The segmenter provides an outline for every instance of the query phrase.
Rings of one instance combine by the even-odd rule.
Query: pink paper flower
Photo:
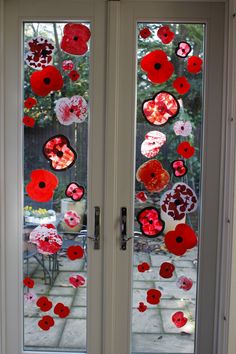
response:
[[[185,137],[190,135],[192,131],[192,125],[190,121],[178,121],[174,124],[174,128],[173,128],[176,135],[184,136]]]
[[[71,211],[67,211],[64,216],[64,221],[69,227],[73,228],[80,224],[81,218],[76,212],[77,211],[69,210]]]
[[[136,195],[136,198],[138,201],[143,203],[144,202],[148,199],[148,198],[145,192],[141,191],[142,192],[138,192]]]
[[[62,67],[64,71],[69,71],[73,70],[74,66],[74,64],[72,60],[64,60],[62,63]]]
[[[141,152],[144,156],[148,158],[152,158],[157,155],[160,150],[161,146],[166,142],[166,135],[158,131],[150,131],[145,135],[145,139],[142,144],[141,147]]]
[[[65,97],[60,99],[56,101],[55,112],[58,119],[61,124],[65,125],[69,125],[73,123],[73,122],[77,123],[81,123],[87,118],[88,112],[88,106],[86,100],[81,96],[77,95],[70,98]]]
[[[24,298],[25,302],[31,304],[31,303],[35,303],[35,302],[37,298],[36,294],[34,292],[31,291],[27,292],[25,295],[24,293]]]
[[[78,185],[76,182],[71,182],[67,187],[65,192],[66,196],[70,198],[75,201],[79,201],[81,200],[83,196],[85,191],[83,186]]]
[[[49,255],[57,253],[60,249],[62,245],[62,240],[61,236],[57,234],[57,231],[54,225],[50,224],[44,224],[37,226],[30,234],[30,239],[29,237],[30,242],[36,244],[38,252],[45,255]]]
[[[192,288],[193,284],[193,282],[191,278],[188,278],[184,276],[182,276],[177,280],[177,284],[178,288],[185,290],[183,291],[188,291]]]
[[[85,283],[85,278],[79,275],[73,275],[75,276],[71,276],[69,279],[70,284],[75,288],[77,288],[83,286]]]
[[[191,47],[189,43],[182,41],[184,42],[179,42],[175,52],[178,57],[183,58],[187,57],[191,50]]]

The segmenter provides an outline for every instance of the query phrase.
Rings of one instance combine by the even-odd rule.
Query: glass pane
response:
[[[194,353],[195,335],[196,286],[197,275],[199,226],[200,222],[199,203],[201,191],[201,149],[203,118],[203,82],[204,40],[205,24],[172,23],[137,23],[137,107],[136,130],[136,157],[135,210],[134,222],[135,227],[133,276],[133,306],[132,353]]]
[[[90,23],[65,23],[61,22],[31,23],[26,22],[24,27],[24,116],[21,121],[24,126],[24,209],[23,232],[23,280],[22,284],[24,291],[24,349],[29,351],[86,352],[86,291],[87,281],[86,277],[87,263],[87,166],[88,132],[89,74],[89,55]]]

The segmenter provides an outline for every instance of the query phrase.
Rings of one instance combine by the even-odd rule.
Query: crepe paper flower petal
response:
[[[174,80],[173,85],[174,89],[180,94],[183,95],[185,94],[190,90],[191,86],[186,77],[179,77]]]
[[[75,288],[81,287],[81,286],[85,285],[85,278],[79,275],[73,275],[75,276],[71,276],[69,279],[70,284]]]
[[[75,70],[73,70],[69,73],[68,77],[69,76],[72,81],[76,81],[80,78],[80,74]]]
[[[191,50],[192,49],[190,44],[184,41],[178,43],[178,46],[175,51],[176,55],[181,58],[186,58],[190,52]]]
[[[172,263],[168,262],[163,262],[160,267],[160,269],[159,273],[162,278],[168,279],[172,277],[173,275],[174,269],[175,271],[175,267]]]
[[[188,58],[187,64],[187,68],[188,72],[195,74],[198,74],[200,71],[201,73],[203,61],[200,57],[196,56],[192,56]]]
[[[155,289],[150,289],[147,291],[147,295],[146,300],[149,304],[156,305],[160,302],[160,297],[161,299],[162,294],[159,290]]]
[[[59,135],[54,136],[47,140],[43,146],[43,153],[47,160],[48,159],[50,163],[50,167],[54,170],[58,171],[62,171],[68,168],[72,167],[75,162],[77,157],[76,153],[72,147],[71,146],[68,139],[63,135],[59,134]]]
[[[36,304],[40,309],[41,311],[45,312],[49,311],[52,307],[52,303],[46,296],[42,296],[37,300]]]
[[[34,286],[34,280],[28,277],[26,277],[25,279],[24,277],[23,283],[26,287],[31,288],[35,287]]]
[[[78,245],[79,246],[71,246],[67,248],[67,256],[70,260],[74,260],[83,258],[84,254],[84,251],[82,247]]]
[[[76,95],[77,96],[73,96],[70,98],[60,98],[60,99],[56,101],[55,111],[57,118],[61,124],[65,125],[69,125],[73,123],[73,122],[78,123],[82,123],[87,118],[88,112],[88,105],[86,101],[82,96]]]
[[[139,312],[145,312],[147,309],[147,304],[146,306],[143,302],[139,302],[139,306],[137,308]]]
[[[181,328],[181,327],[185,326],[188,320],[184,315],[185,314],[181,311],[179,311],[177,312],[172,315],[172,321],[175,325],[177,328]]]
[[[153,159],[146,162],[139,167],[136,173],[136,175],[137,181],[143,183],[145,188],[151,193],[155,192],[159,192],[163,190],[168,184],[170,180],[170,176],[168,172],[164,169],[162,165],[158,160]]]
[[[48,66],[42,70],[33,72],[30,77],[30,83],[32,90],[36,95],[44,97],[48,95],[51,92],[60,90],[63,86],[63,80],[62,76],[60,72],[56,67],[52,66]]]
[[[157,35],[161,40],[163,44],[169,44],[174,39],[175,33],[170,30],[169,26],[163,26],[159,28],[157,32]]]
[[[25,294],[24,295],[24,299],[25,303],[31,304],[36,302],[37,297],[35,293],[31,291],[30,291]]]
[[[176,183],[171,190],[166,191],[162,196],[160,200],[160,206],[162,211],[167,214],[175,220],[182,220],[186,215],[188,213],[194,212],[197,208],[197,197],[194,191],[187,184],[183,183]]]
[[[30,175],[30,181],[26,186],[26,191],[29,197],[33,200],[39,202],[46,202],[52,199],[54,192],[58,185],[58,178],[51,172],[46,170],[40,169],[38,170],[33,170]]]
[[[165,234],[164,239],[165,245],[169,252],[178,256],[181,256],[186,253],[187,250],[194,248],[197,244],[198,240],[196,235],[194,231],[189,225],[180,223],[176,226],[175,230],[169,232]]]
[[[137,266],[138,271],[143,273],[144,272],[149,270],[150,269],[150,265],[146,262],[144,262],[140,264]]]
[[[162,50],[156,50],[147,54],[142,58],[140,63],[142,70],[146,72],[148,78],[152,83],[156,84],[160,84],[166,82],[172,75],[174,71],[174,67],[172,63],[168,60],[167,54]]]
[[[160,214],[158,210],[156,208],[152,207],[146,207],[139,212],[137,216],[137,220],[140,225],[140,227],[141,233],[150,238],[156,237],[161,234],[164,229],[165,224],[163,220],[160,218]]]
[[[81,218],[77,213],[76,211],[70,210],[68,211],[64,214],[64,218],[63,219],[66,224],[71,228],[73,228],[80,224]]]
[[[38,226],[31,231],[29,239],[32,243],[36,244],[38,252],[45,255],[51,255],[57,253],[60,249],[62,245],[62,239],[60,235],[58,235],[57,231],[54,225],[50,224],[43,224]]]
[[[190,121],[177,121],[176,123],[175,121],[174,128],[173,126],[174,131],[177,136],[183,136],[185,137],[190,135],[192,131],[192,125]]]
[[[150,158],[155,157],[158,153],[159,152],[161,147],[163,146],[166,141],[166,135],[158,131],[150,131],[145,135],[145,139],[142,144],[141,147],[141,152],[145,157]]]
[[[142,28],[139,33],[140,37],[142,37],[144,39],[148,38],[149,36],[150,38],[151,33],[150,29],[147,27],[143,28]]]
[[[40,70],[52,64],[53,58],[53,53],[55,49],[55,47],[54,43],[47,38],[39,37],[29,39],[28,44],[30,51],[27,52],[25,56],[25,61],[28,66],[34,69]]]
[[[193,282],[191,278],[188,278],[184,276],[180,276],[182,277],[178,278],[177,283],[177,287],[184,290],[184,291],[188,291],[192,288],[193,284]]]
[[[81,186],[75,182],[71,182],[73,183],[68,184],[66,188],[65,195],[70,198],[74,201],[80,201],[84,195],[85,191],[84,187],[82,186]]]
[[[60,318],[64,318],[68,316],[70,314],[70,310],[69,307],[68,307],[61,303],[57,303],[54,308],[54,313],[60,317]]]
[[[148,199],[148,198],[145,192],[140,192],[136,194],[136,198],[138,201],[143,203],[144,202]]]
[[[65,52],[74,55],[83,55],[88,51],[88,47],[87,43],[90,39],[91,33],[88,27],[80,23],[69,23],[64,26],[63,35],[61,43],[61,49]]]
[[[34,127],[35,123],[35,119],[31,117],[27,116],[24,116],[22,120],[22,121],[24,125],[29,127],[32,128]]]
[[[188,169],[187,168],[185,164],[184,160],[174,160],[171,164],[175,177],[182,177],[187,174]]]
[[[187,141],[184,141],[180,143],[177,148],[177,153],[182,156],[182,157],[187,159],[191,158],[194,154],[195,150],[193,146]]]
[[[24,106],[25,108],[30,109],[34,107],[37,103],[37,100],[33,97],[28,97],[24,102]]]
[[[53,318],[50,316],[43,316],[41,320],[38,323],[38,325],[42,330],[47,331],[52,327],[53,327],[55,323]]]
[[[146,120],[152,125],[163,125],[167,123],[170,118],[173,118],[178,115],[180,106],[178,101],[177,100],[173,95],[168,92],[164,91],[160,91],[152,98],[154,99],[149,99],[143,102],[142,107],[143,114]]]
[[[74,66],[74,64],[72,60],[64,60],[62,63],[62,67],[64,71],[69,71],[73,70]]]

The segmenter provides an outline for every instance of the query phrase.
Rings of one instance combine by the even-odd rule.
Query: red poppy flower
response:
[[[191,50],[191,47],[189,43],[183,41],[178,43],[178,47],[176,48],[175,52],[178,57],[183,58],[187,57]]]
[[[150,269],[150,265],[146,262],[144,262],[140,264],[137,266],[139,272],[144,272],[149,270]]]
[[[140,36],[144,39],[148,38],[151,34],[151,30],[150,32],[149,28],[145,27],[146,28],[141,29],[139,33]]]
[[[84,285],[85,283],[85,278],[79,275],[73,275],[75,276],[71,276],[69,279],[70,284],[75,288],[77,288]]]
[[[143,302],[139,302],[139,305],[137,309],[140,311],[138,312],[145,312],[147,309],[147,304],[146,306]]]
[[[41,96],[43,97],[48,95],[49,93],[53,91],[57,91],[61,89],[63,85],[63,80],[62,76],[60,72],[56,67],[52,66],[48,66],[43,69],[42,70],[33,72],[30,77],[30,82],[32,90],[36,95]]]
[[[49,299],[45,296],[41,296],[37,301],[36,304],[40,309],[41,311],[45,312],[49,311],[52,307],[52,302],[48,300]]]
[[[186,322],[187,324],[188,319],[185,317],[183,312],[181,311],[177,311],[179,312],[174,313],[172,317],[172,321],[175,325],[177,328],[181,328],[181,327],[185,326]]]
[[[73,81],[77,81],[79,79],[80,75],[76,70],[72,70],[69,74],[70,79]]]
[[[142,58],[140,63],[142,70],[146,72],[149,80],[154,83],[158,84],[166,82],[172,75],[174,71],[174,67],[172,63],[169,61],[167,56],[165,52],[161,50],[156,50],[149,53]]]
[[[202,69],[202,65],[203,61],[200,57],[196,56],[192,56],[188,58],[187,66],[187,70],[191,73],[198,74]]]
[[[175,271],[175,266],[171,263],[167,262],[163,262],[160,267],[160,271],[159,272],[160,276],[167,279],[172,277],[173,275],[174,269]]]
[[[173,83],[173,86],[178,93],[182,95],[187,93],[190,89],[191,86],[186,77],[179,77],[175,79]]]
[[[74,66],[74,64],[72,60],[64,60],[62,63],[62,67],[64,71],[69,71],[73,70]]]
[[[68,316],[70,312],[70,311],[69,307],[68,307],[61,303],[57,303],[55,307],[54,308],[54,313],[60,317],[60,318],[64,318]]]
[[[182,276],[177,280],[177,284],[178,288],[185,290],[183,291],[188,291],[192,288],[193,284],[193,282],[191,278],[188,278],[184,276]]]
[[[41,202],[46,202],[50,200],[53,196],[55,188],[57,188],[58,184],[58,179],[53,173],[46,170],[34,170],[33,172],[32,170],[30,177],[31,181],[26,185],[26,191],[30,198],[36,201]]]
[[[193,146],[188,142],[186,141],[184,141],[178,145],[177,149],[177,153],[182,156],[182,157],[187,159],[192,157],[194,154],[195,150]]]
[[[35,124],[35,119],[31,117],[27,116],[24,116],[22,120],[23,124],[31,128],[33,128]]]
[[[169,118],[174,118],[179,112],[179,104],[175,97],[171,94],[170,93],[165,91],[161,91],[156,94],[150,101],[150,99],[143,102],[142,106],[142,110],[145,118],[150,124],[155,125],[163,125],[168,122]]]
[[[136,199],[141,202],[145,202],[148,198],[146,194],[147,193],[141,192],[140,192],[136,194]]]
[[[80,246],[71,246],[67,248],[67,256],[70,260],[74,260],[82,258],[84,255],[84,251],[82,247]]]
[[[164,227],[164,222],[161,220],[159,211],[156,208],[152,207],[148,207],[143,209],[139,212],[137,216],[137,220],[140,225],[141,232],[148,237],[155,237],[157,236],[163,231]]]
[[[61,43],[61,49],[65,52],[74,55],[83,55],[87,52],[88,48],[87,42],[89,41],[91,34],[91,33],[88,27],[80,23],[69,23],[64,26],[64,28],[63,35]]]
[[[163,190],[168,184],[170,180],[170,176],[168,172],[163,168],[161,163],[157,160],[153,159],[146,162],[139,167],[136,174],[136,179],[137,177],[138,182],[142,182],[147,190],[150,192],[159,192]]]
[[[25,286],[29,288],[33,288],[34,286],[34,280],[28,277],[27,277],[25,278],[24,278],[23,282]]]
[[[153,305],[155,305],[159,303],[160,301],[160,297],[161,299],[162,294],[159,290],[155,289],[151,289],[147,291],[147,299],[146,297],[147,302]]]
[[[43,147],[43,152],[45,156],[50,162],[51,168],[58,171],[61,171],[71,167],[75,162],[77,156],[75,151],[74,150],[71,146],[68,139],[63,135],[56,135],[46,141]]]
[[[175,230],[169,232],[165,234],[164,239],[165,245],[169,252],[174,254],[178,256],[183,256],[181,255],[185,254],[188,249],[191,249],[197,245],[197,237],[194,231],[189,225],[185,224],[178,224],[175,229]]]
[[[54,319],[50,316],[43,316],[41,320],[38,322],[38,326],[43,330],[47,331],[48,330],[52,327],[53,327],[55,322],[54,323]]]
[[[84,195],[85,190],[84,187],[83,187],[79,185],[75,182],[71,182],[66,188],[65,195],[75,201],[80,201]]]
[[[32,97],[28,97],[24,102],[24,107],[28,109],[30,109],[36,105],[37,104],[37,100],[36,99]]]
[[[185,165],[184,160],[176,160],[171,163],[171,164],[174,174],[177,177],[182,177],[186,174],[188,170],[186,166]]]
[[[169,26],[163,26],[159,28],[157,32],[157,35],[161,40],[163,44],[168,44],[174,39],[175,33],[170,30]]]

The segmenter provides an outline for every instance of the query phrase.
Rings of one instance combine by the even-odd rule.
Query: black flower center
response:
[[[73,221],[75,219],[71,217],[70,220],[71,221]]]
[[[72,114],[74,111],[74,109],[71,108],[70,111]]]
[[[193,64],[193,66],[196,66],[197,65],[195,61]]]
[[[153,224],[153,221],[151,220],[149,220],[149,224]]]
[[[177,206],[181,204],[180,200],[178,199],[177,198],[174,202],[175,205]]]
[[[159,70],[160,69],[162,65],[159,63],[155,63],[154,66],[156,70]]]
[[[188,148],[185,148],[184,151],[187,152],[188,150]]]
[[[176,242],[179,243],[183,242],[183,240],[182,236],[177,236],[176,238]]]
[[[184,126],[181,126],[181,130],[184,130]]]
[[[180,87],[183,87],[183,84],[181,82]]]
[[[41,53],[42,56],[45,57],[47,56],[48,52],[46,49],[43,49]]]
[[[153,171],[150,175],[153,179],[156,175]]]
[[[166,33],[165,32],[164,37],[167,37],[169,35]]]
[[[41,181],[40,183],[39,181],[39,188],[45,188],[46,185],[45,182]]]
[[[76,42],[78,40],[78,36],[74,36],[73,40],[74,39]]]
[[[51,79],[47,77],[45,78],[43,79],[45,80],[43,80],[46,85],[49,85],[51,81]]]
[[[63,156],[63,152],[62,151],[58,151],[57,154],[58,157],[62,157]]]
[[[48,236],[47,238],[46,236],[45,241],[48,242],[49,240]]]

